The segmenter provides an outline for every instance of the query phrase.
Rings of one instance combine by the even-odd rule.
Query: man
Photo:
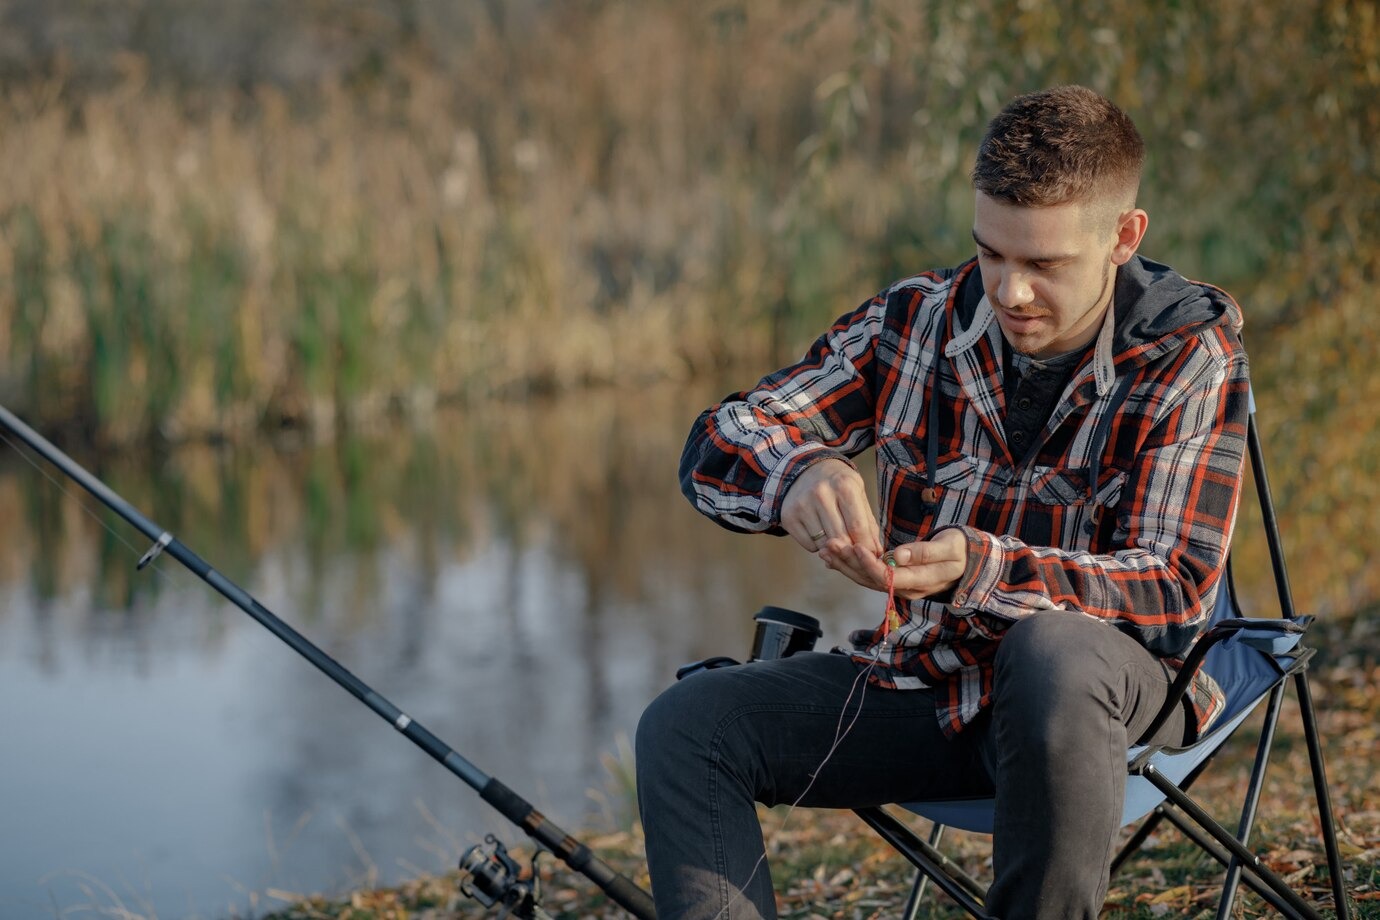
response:
[[[800,361],[704,413],[694,426],[682,460],[682,488],[699,509],[729,529],[790,535],[804,550],[859,584],[885,592],[890,558],[900,621],[858,633],[853,655],[811,654],[706,672],[673,686],[646,710],[637,738],[638,782],[654,896],[660,919],[776,916],[754,802],[850,808],[943,797],[995,795],[994,874],[986,909],[1002,919],[1094,917],[1102,906],[1123,799],[1126,749],[1134,742],[1178,743],[1194,738],[1221,707],[1221,692],[1204,677],[1154,738],[1143,738],[1185,651],[1207,621],[1233,526],[1245,446],[1248,365],[1239,343],[1240,310],[1229,296],[1136,255],[1149,219],[1136,203],[1144,143],[1129,118],[1106,99],[1082,87],[1061,87],[1016,98],[989,126],[974,167],[976,260],[903,280],[838,320]],[[880,528],[851,457],[872,444],[877,450]],[[859,672],[870,664],[869,687],[852,693],[847,734],[826,758]]]

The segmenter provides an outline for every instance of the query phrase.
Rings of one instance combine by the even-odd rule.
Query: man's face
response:
[[[1111,300],[1113,267],[1125,261],[1117,250],[1118,235],[1108,211],[1097,204],[1077,202],[1037,208],[1013,205],[977,192],[973,231],[984,288],[1007,342],[1017,352],[1037,357],[1049,357],[1078,349],[1094,339]]]

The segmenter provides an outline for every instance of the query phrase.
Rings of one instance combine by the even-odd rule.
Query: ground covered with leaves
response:
[[[1373,763],[1380,748],[1380,621],[1360,615],[1317,638],[1326,650],[1310,670],[1353,917],[1380,918],[1380,783]],[[899,915],[914,878],[909,866],[850,813],[778,808],[761,812],[781,916],[790,920],[868,920]],[[1330,914],[1334,913],[1299,711],[1291,688],[1282,713],[1252,844],[1263,861]],[[1146,841],[1139,857],[1128,862],[1111,882],[1105,916],[1127,920],[1166,917],[1213,917],[1221,890],[1221,868],[1166,823]],[[499,915],[460,895],[458,876],[420,878],[393,888],[356,892],[341,900],[314,898],[292,904],[266,920],[436,920]],[[1194,794],[1219,821],[1232,828],[1248,776],[1261,719],[1257,713],[1194,786]],[[560,919],[627,917],[588,881],[547,857],[538,861],[544,910]],[[614,868],[647,887],[640,827],[587,836],[584,841]],[[990,873],[990,844],[987,837],[950,831],[943,848],[971,874],[983,879]],[[963,914],[941,894],[930,893],[921,917],[956,918]],[[1256,895],[1244,890],[1237,900],[1236,916],[1251,918],[1274,915]],[[922,834],[928,831],[927,821],[916,819],[911,824]],[[531,853],[517,853],[524,865]]]

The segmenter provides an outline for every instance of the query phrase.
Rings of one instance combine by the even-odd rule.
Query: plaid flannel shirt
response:
[[[826,457],[847,459],[875,444],[883,541],[890,547],[921,539],[944,527],[960,527],[968,541],[968,567],[947,600],[897,601],[903,628],[882,647],[880,629],[855,634],[856,658],[878,662],[874,682],[896,688],[935,687],[941,727],[955,735],[991,701],[994,652],[1006,628],[1024,616],[1054,608],[1080,611],[1129,633],[1171,664],[1187,651],[1209,619],[1238,504],[1248,410],[1247,361],[1239,342],[1240,309],[1224,291],[1185,280],[1167,268],[1138,257],[1118,271],[1112,310],[1033,448],[1017,463],[1005,440],[1001,332],[983,292],[975,262],[902,280],[843,317],[797,362],[704,412],[694,425],[681,462],[682,488],[697,508],[731,530],[780,533],[780,504],[802,470]],[[1204,674],[1189,693],[1200,733],[1223,706],[1221,690]],[[930,418],[936,419],[937,469],[925,471]]]

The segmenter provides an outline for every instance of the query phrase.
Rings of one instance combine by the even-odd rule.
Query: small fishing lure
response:
[[[884,643],[892,632],[899,630],[901,626],[899,615],[896,608],[895,595],[895,569],[896,563],[893,555],[889,551],[882,557],[887,567],[887,602],[884,623],[882,629]]]

